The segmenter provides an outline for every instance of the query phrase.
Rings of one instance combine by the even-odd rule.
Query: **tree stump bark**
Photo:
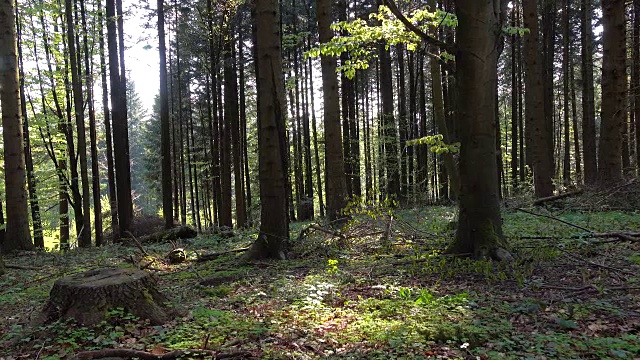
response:
[[[135,269],[106,268],[106,269],[92,270],[59,279],[55,282],[51,291],[49,300],[44,308],[39,322],[43,324],[58,320],[71,318],[83,325],[95,325],[105,318],[109,310],[121,308],[130,313],[143,319],[148,319],[152,324],[157,325],[163,324],[171,318],[173,314],[165,304],[167,299],[156,287],[156,280],[151,273]]]

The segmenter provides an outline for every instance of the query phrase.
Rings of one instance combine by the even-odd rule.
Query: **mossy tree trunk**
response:
[[[459,222],[455,241],[448,250],[452,253],[467,253],[476,258],[504,258],[509,255],[504,249],[504,238],[502,233],[496,158],[496,138],[495,96],[497,76],[497,64],[504,6],[500,0],[457,0],[456,11],[459,21],[457,32],[457,50],[456,57],[458,92],[458,120],[460,124],[460,138],[461,142],[460,165]]]

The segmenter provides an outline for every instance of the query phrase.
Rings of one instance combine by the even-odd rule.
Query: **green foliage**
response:
[[[438,154],[451,153],[458,153],[460,148],[460,143],[458,142],[451,144],[447,144],[443,141],[444,137],[440,133],[435,135],[422,137],[417,139],[409,140],[406,143],[407,146],[425,145],[429,146],[429,150],[434,153]]]
[[[369,61],[375,54],[376,45],[381,42],[386,43],[387,48],[392,45],[404,44],[409,51],[416,51],[422,41],[418,35],[407,29],[405,25],[393,15],[386,6],[380,6],[378,13],[372,13],[369,20],[359,19],[347,22],[343,21],[332,25],[333,30],[342,35],[333,37],[331,41],[310,50],[304,55],[308,57],[331,56],[336,57],[344,53],[349,54],[349,58],[338,67],[338,71],[343,73],[349,78],[354,78],[356,70],[363,70],[369,68]],[[415,10],[407,19],[415,24],[424,32],[428,32],[430,27],[437,26],[456,27],[458,23],[456,15],[439,10],[434,12],[424,9]],[[449,54],[444,53],[440,55],[445,62],[454,58]]]
[[[338,272],[339,271],[338,266],[338,260],[333,259],[329,259],[327,262],[327,273],[330,275],[336,275]]]

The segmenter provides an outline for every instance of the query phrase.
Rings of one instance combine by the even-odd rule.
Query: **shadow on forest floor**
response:
[[[454,209],[445,206],[395,211],[363,210],[339,233],[326,232],[307,223],[293,224],[291,260],[237,265],[237,253],[224,254],[211,261],[196,262],[198,255],[249,246],[256,233],[252,231],[238,232],[229,240],[213,235],[201,236],[184,246],[190,262],[171,266],[160,260],[172,247],[168,244],[145,244],[146,252],[159,258],[150,268],[157,274],[162,291],[187,315],[156,327],[116,309],[108,313],[108,321],[91,328],[61,321],[36,330],[27,325],[41,310],[53,282],[59,277],[90,269],[112,266],[131,267],[130,260],[140,252],[136,247],[110,246],[94,249],[79,249],[64,253],[24,253],[5,259],[8,263],[38,268],[34,270],[9,269],[0,279],[0,355],[7,359],[70,359],[80,351],[109,348],[135,349],[160,354],[179,349],[209,349],[246,358],[291,359],[336,358],[387,359],[391,358],[518,359],[572,359],[637,358],[640,354],[640,244],[605,236],[593,239],[585,232],[551,219],[509,210],[504,211],[504,231],[519,259],[513,264],[500,264],[440,255],[453,233]],[[533,210],[597,232],[637,232],[640,228],[640,214],[632,212],[562,212],[537,209]],[[210,286],[199,285],[205,279]]]

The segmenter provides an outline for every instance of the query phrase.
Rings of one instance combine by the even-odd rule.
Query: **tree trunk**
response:
[[[161,132],[161,155],[162,177],[161,181],[162,185],[162,193],[163,215],[165,223],[165,229],[169,229],[173,227],[172,187],[171,170],[170,125],[167,80],[166,57],[165,30],[164,0],[157,0],[158,18],[159,55],[160,67],[160,110]]]
[[[399,199],[400,195],[400,172],[398,160],[398,139],[397,128],[393,110],[394,108],[393,88],[391,58],[389,50],[386,49],[386,44],[379,44],[378,48],[380,63],[380,77],[381,97],[382,111],[381,115],[382,133],[382,141],[384,144],[384,152],[386,176],[384,187],[384,193],[387,199]]]
[[[553,194],[553,186],[552,179],[554,171],[553,162],[553,149],[547,146],[549,133],[545,116],[543,72],[543,66],[541,52],[539,51],[537,5],[537,0],[523,0],[523,12],[524,26],[531,31],[526,35],[524,44],[525,76],[526,91],[525,102],[526,115],[525,128],[528,148],[531,147],[530,153],[532,157],[531,162],[533,166],[535,193],[535,197],[545,197]]]
[[[317,185],[320,210],[320,216],[325,217],[325,206],[323,198],[323,190],[321,174],[321,165],[319,155],[319,147],[316,115],[315,110],[315,98],[314,91],[315,93],[313,78],[313,65],[312,58],[309,56],[308,63],[308,77],[309,81],[311,110],[312,124],[313,138],[314,148],[315,172]],[[308,41],[308,47],[310,47],[310,38]]]
[[[126,106],[126,93],[123,93],[122,84],[123,80],[120,75],[120,68],[118,52],[118,43],[116,31],[116,25],[115,0],[107,0],[106,12],[107,14],[107,35],[111,95],[113,130],[113,137],[115,168],[115,178],[117,199],[118,219],[118,229],[113,231],[117,234],[116,238],[120,237],[125,234],[129,229],[131,221],[131,198],[130,173],[128,151],[128,138]]]
[[[625,124],[627,111],[625,106],[626,90],[626,73],[625,8],[625,0],[602,0],[603,14],[603,59],[602,82],[602,122],[600,134],[598,165],[598,180],[600,185],[607,187],[618,183],[622,178],[622,140],[623,128]]]
[[[107,80],[107,71],[105,57],[104,30],[104,23],[106,20],[103,15],[101,5],[103,0],[99,0],[99,10],[98,10],[100,22],[99,33],[100,63],[102,91],[102,102],[104,114],[105,139],[106,145],[107,174],[108,182],[108,196],[110,207],[112,236],[112,240],[116,239],[118,226],[117,203],[115,179],[111,125],[111,113],[109,109],[109,98]]]
[[[346,205],[346,178],[345,174],[339,114],[338,97],[338,85],[336,71],[337,66],[335,57],[323,55],[321,57],[322,76],[324,96],[325,151],[326,192],[327,212],[328,217],[332,221],[342,217],[342,211]],[[318,29],[320,43],[328,43],[333,37],[333,31],[330,27],[332,21],[331,0],[316,0]]]
[[[264,0],[255,2],[257,69],[259,148],[259,165],[261,212],[260,234],[250,249],[244,256],[245,260],[264,258],[284,259],[289,237],[287,191],[287,171],[285,131],[285,101],[282,68],[281,41],[278,8],[278,0]]]
[[[220,155],[221,159],[221,187],[222,191],[221,226],[233,227],[232,216],[232,189],[231,178],[232,170],[231,135],[232,123],[237,116],[237,100],[236,95],[231,88],[232,66],[232,61],[231,46],[228,39],[225,42],[223,53],[224,60],[224,70],[223,74],[225,86],[224,89],[224,120],[220,126],[221,151]]]
[[[85,74],[84,73],[87,89],[87,100],[89,116],[90,149],[91,159],[91,181],[94,221],[94,225],[96,242],[96,246],[102,245],[103,241],[103,231],[101,203],[99,166],[96,121],[94,104],[93,81],[92,73],[93,69],[93,61],[89,59],[93,59],[93,53],[89,52],[88,38],[86,30],[83,34],[83,42]],[[88,29],[87,24],[86,15],[85,0],[80,0],[82,25],[84,29]],[[85,161],[86,159],[86,148],[85,150]]]
[[[584,159],[584,180],[586,185],[593,185],[597,182],[598,167],[596,151],[596,135],[595,112],[594,89],[593,64],[593,50],[594,46],[593,41],[594,37],[592,28],[593,0],[582,0],[581,42],[581,58],[582,88],[582,111],[583,115],[582,128]]]
[[[17,39],[17,43],[19,62],[19,84],[21,112],[23,119],[24,152],[25,158],[25,168],[27,179],[27,187],[32,220],[33,224],[33,239],[35,247],[43,249],[45,245],[44,242],[42,221],[41,219],[39,201],[37,193],[37,183],[34,172],[34,167],[30,141],[29,124],[27,113],[24,79],[24,69],[22,49],[22,25],[19,20],[18,11],[16,7]]]
[[[571,184],[571,162],[570,149],[571,147],[569,117],[570,119],[570,100],[569,89],[570,79],[569,75],[570,57],[570,13],[569,0],[564,0],[563,15],[563,60],[562,64],[563,78],[563,128],[564,132],[563,141],[563,173],[562,171],[564,185],[567,186]]]
[[[456,79],[458,86],[458,120],[460,124],[461,151],[460,156],[460,174],[461,184],[459,202],[459,221],[455,240],[448,250],[453,253],[469,253],[476,258],[485,258],[506,259],[510,257],[504,249],[505,243],[502,231],[498,188],[495,138],[497,122],[495,115],[498,49],[499,38],[501,34],[505,4],[498,0],[456,0],[456,11],[459,21],[457,32]]]
[[[84,96],[82,92],[82,83],[80,77],[80,69],[77,62],[78,50],[76,49],[75,24],[75,20],[73,14],[73,5],[71,0],[65,0],[65,7],[67,38],[68,44],[74,107],[77,135],[77,148],[79,156],[80,170],[82,185],[82,213],[76,213],[76,219],[82,216],[82,227],[78,236],[78,245],[81,247],[91,247],[91,236],[90,201],[86,146],[86,138],[84,114]],[[75,208],[79,208],[78,203]]]
[[[631,61],[632,70],[631,85],[633,102],[634,106],[633,109],[635,122],[636,162],[640,176],[640,0],[633,0],[633,19],[632,62]]]
[[[15,4],[14,0],[0,2],[0,53],[0,102],[2,106],[2,118],[4,157],[7,220],[6,235],[2,247],[3,252],[19,249],[28,250],[33,248],[32,242],[29,231],[29,226],[24,149],[24,141],[20,102],[17,44],[15,20]]]
[[[518,112],[518,106],[520,95],[520,90],[518,87],[518,74],[520,70],[517,58],[518,47],[517,46],[518,36],[514,33],[511,37],[511,56],[510,60],[511,68],[511,165],[511,181],[514,192],[518,190],[518,174],[519,156],[524,156],[524,154],[518,152],[518,137],[519,133]],[[513,6],[511,13],[512,18],[511,22],[511,26],[516,27],[517,23],[516,19],[519,17],[518,10],[518,6]]]

